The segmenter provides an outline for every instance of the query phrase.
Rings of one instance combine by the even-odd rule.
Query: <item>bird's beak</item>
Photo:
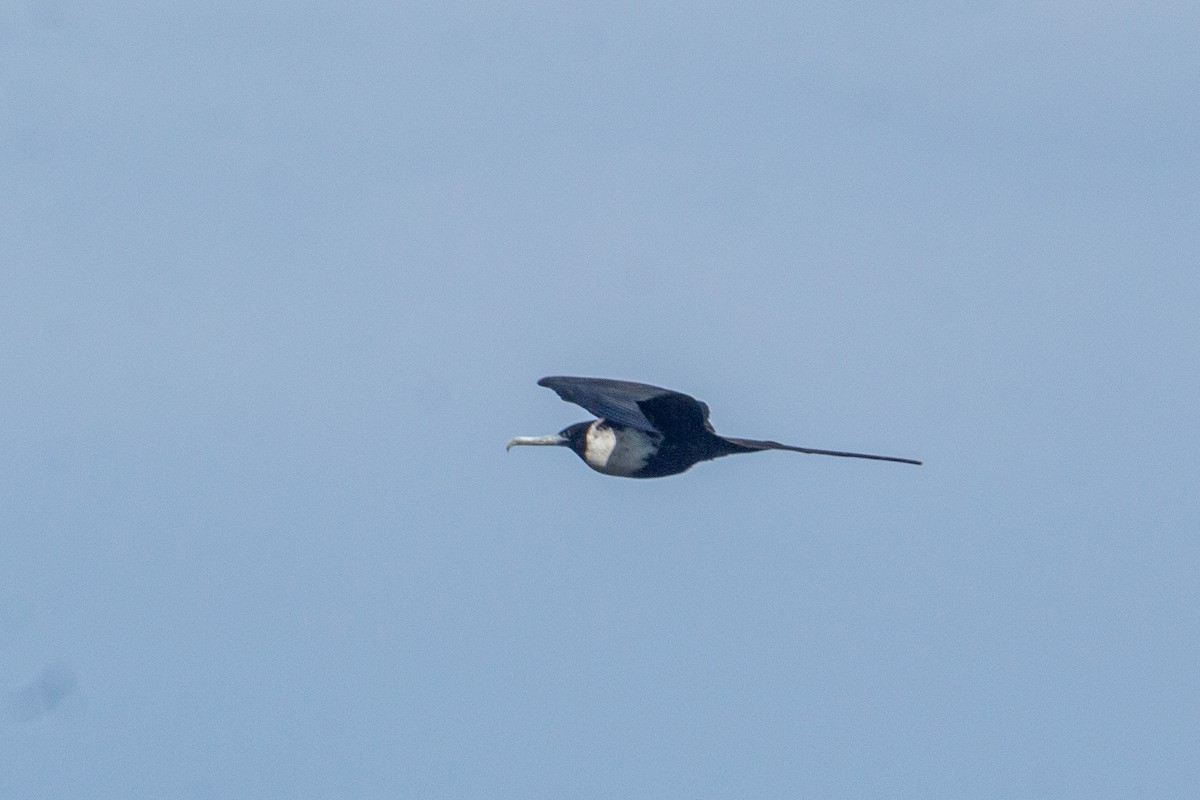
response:
[[[510,450],[514,446],[520,445],[543,446],[561,446],[567,444],[568,440],[559,434],[551,434],[543,436],[518,436],[511,439],[506,446],[506,450]]]

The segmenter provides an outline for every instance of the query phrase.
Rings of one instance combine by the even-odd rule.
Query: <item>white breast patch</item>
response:
[[[657,449],[657,440],[652,435],[630,428],[613,428],[604,420],[598,420],[589,427],[587,434],[585,460],[590,467],[602,473],[620,476],[628,476],[642,468]]]

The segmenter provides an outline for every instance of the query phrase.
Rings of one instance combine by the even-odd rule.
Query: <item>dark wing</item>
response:
[[[579,405],[596,416],[618,424],[644,431],[669,433],[683,429],[704,428],[709,412],[707,405],[687,395],[659,387],[640,383],[607,379],[563,376],[552,376],[539,379],[538,384],[552,389],[565,401]]]
[[[918,465],[922,465],[921,461],[912,459],[880,455],[797,447],[778,443],[773,441],[753,440],[728,437],[720,437],[725,441],[746,449],[745,451],[774,450],[781,450],[811,454],[896,462]]]

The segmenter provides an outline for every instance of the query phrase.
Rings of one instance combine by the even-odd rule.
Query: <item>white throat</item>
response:
[[[644,467],[657,448],[657,439],[650,434],[631,428],[613,428],[602,418],[592,423],[587,431],[584,459],[588,465],[598,472],[619,476],[629,476]]]

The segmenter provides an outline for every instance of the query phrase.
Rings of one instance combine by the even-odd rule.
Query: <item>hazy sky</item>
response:
[[[719,4],[80,2],[28,0],[0,6],[0,798],[1195,798],[1200,790],[1200,10],[1188,2]],[[654,382],[707,400],[722,433],[926,459],[923,468],[780,453],[723,459],[672,478],[639,482],[596,475],[566,450],[503,450],[510,435],[550,433],[588,416],[534,383],[543,374],[594,375]]]

